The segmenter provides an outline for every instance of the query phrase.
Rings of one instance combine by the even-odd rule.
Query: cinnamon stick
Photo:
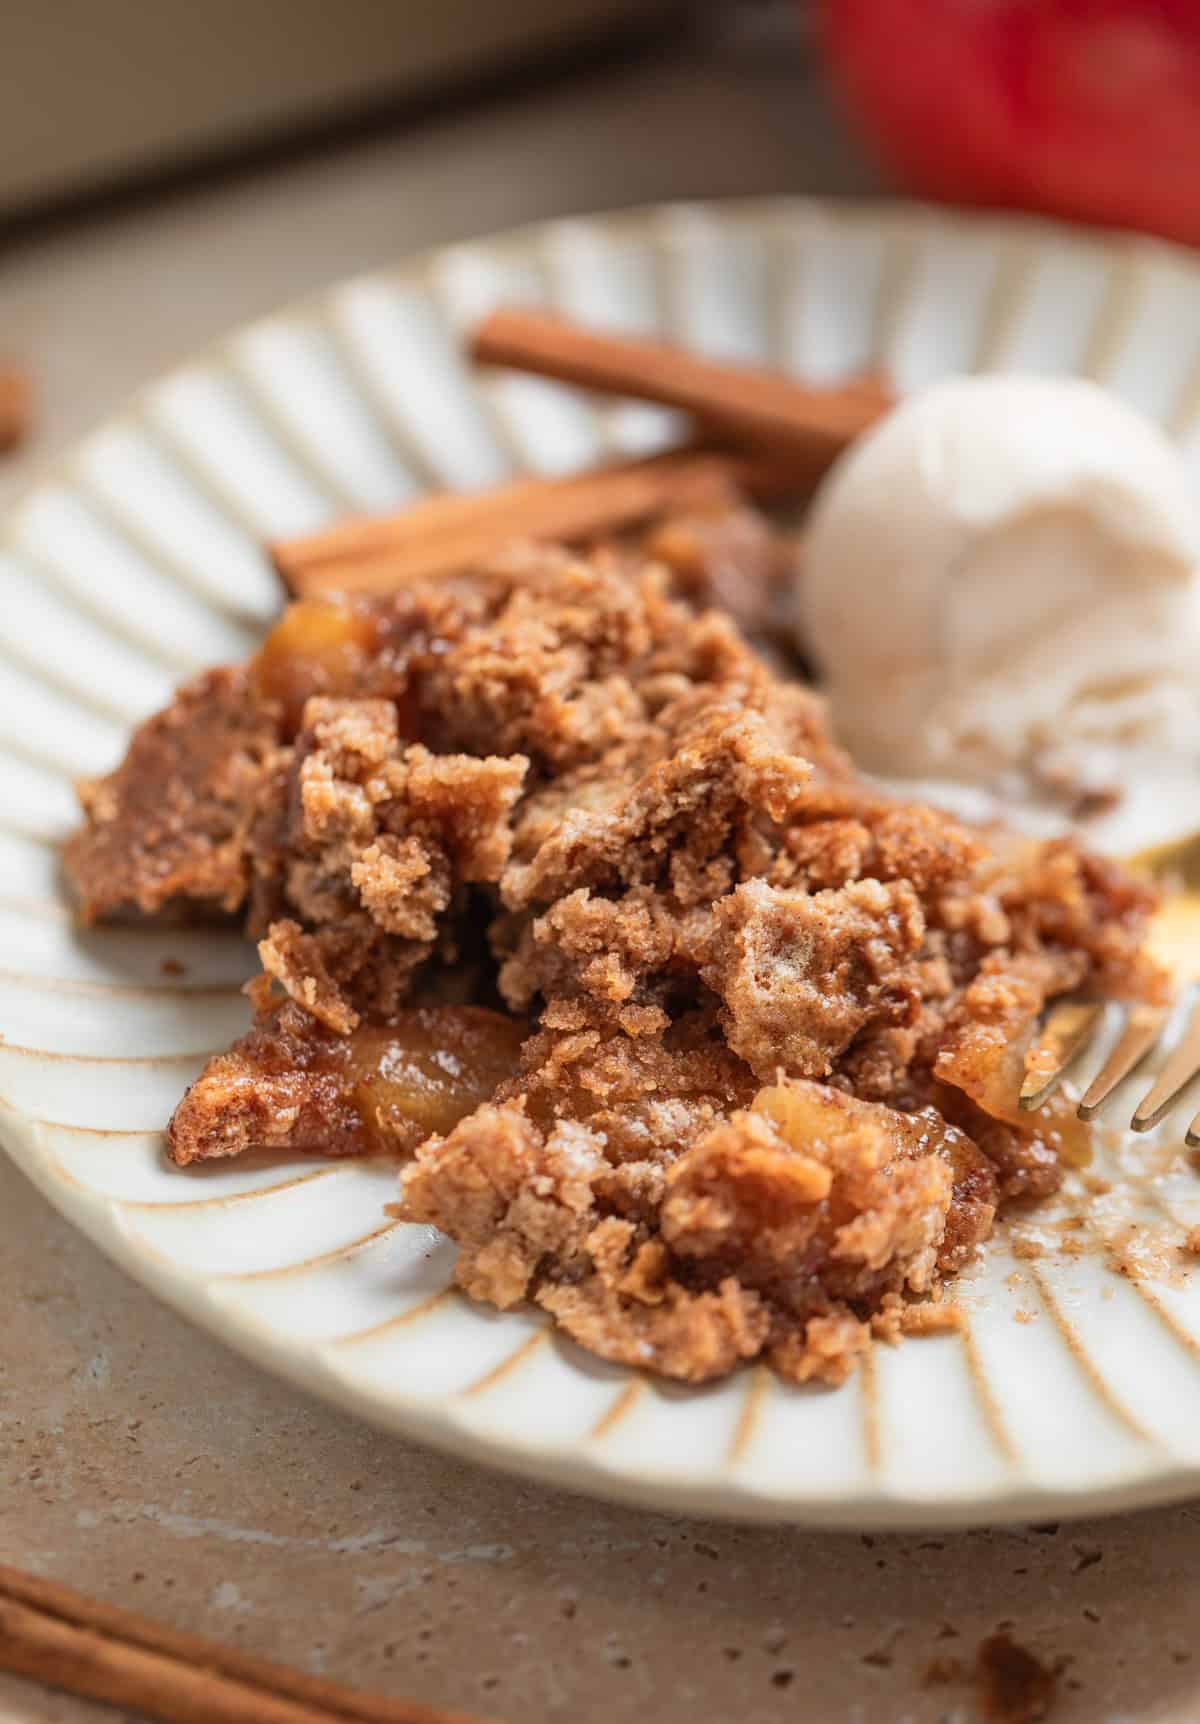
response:
[[[690,410],[706,434],[743,446],[740,456],[698,446],[561,479],[524,478],[484,494],[435,496],[398,515],[344,520],[332,529],[270,546],[276,568],[293,596],[313,596],[336,591],[385,592],[411,579],[448,573],[484,559],[507,541],[520,539],[580,541],[629,528],[702,495],[745,490],[760,497],[804,492],[848,443],[892,405],[893,396],[882,377],[861,377],[836,388],[813,388],[773,373],[719,363],[658,343],[600,334],[541,313],[509,309],[496,311],[479,326],[471,340],[471,353],[480,362],[509,365],[590,388],[631,395]]]
[[[109,1704],[137,1710],[171,1724],[478,1724],[478,1720],[328,1682],[157,1624],[83,1596],[55,1582],[0,1566],[0,1669]]]
[[[599,332],[546,313],[513,307],[496,309],[476,327],[468,348],[477,363],[513,368],[596,391],[646,400],[689,411],[704,431],[792,457],[815,479],[850,442],[894,405],[894,395],[880,378],[862,377],[834,387],[813,387],[772,371],[719,362],[666,343]]]
[[[272,545],[272,559],[291,594],[301,597],[337,592],[385,592],[415,578],[451,573],[484,560],[508,542],[526,540],[575,542],[628,528],[668,510],[699,506],[746,491],[761,496],[796,488],[789,462],[692,450],[628,461],[561,479],[523,479],[481,494],[435,496],[392,516],[352,518],[320,533]]]
[[[14,450],[27,438],[31,427],[33,414],[33,398],[32,385],[28,375],[16,366],[0,363],[0,454]]]

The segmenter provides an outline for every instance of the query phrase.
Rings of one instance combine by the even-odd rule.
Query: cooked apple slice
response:
[[[265,1017],[229,1051],[214,1057],[180,1102],[168,1129],[169,1155],[179,1165],[259,1148],[334,1156],[408,1151],[433,1133],[445,1133],[493,1095],[499,1084],[513,1073],[528,1028],[522,1021],[472,1005],[415,1007],[387,1026],[362,1025],[349,1036],[334,1035],[290,1002]]]

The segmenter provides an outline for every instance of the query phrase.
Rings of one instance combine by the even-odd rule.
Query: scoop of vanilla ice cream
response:
[[[1089,381],[997,374],[946,380],[905,401],[849,450],[829,474],[813,506],[797,591],[797,628],[825,681],[836,731],[864,768],[881,775],[993,782],[1065,751],[1200,750],[1200,517],[1186,472],[1172,444],[1157,427]]]

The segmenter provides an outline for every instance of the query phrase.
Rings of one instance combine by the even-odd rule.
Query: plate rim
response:
[[[0,1095],[0,1146],[62,1216],[151,1294],[257,1366],[380,1429],[527,1480],[648,1509],[747,1522],[799,1524],[833,1530],[904,1530],[963,1527],[1082,1517],[1174,1502],[1200,1492],[1200,1464],[1170,1453],[1165,1444],[1148,1445],[1142,1465],[1125,1464],[1104,1485],[970,1488],[924,1497],[877,1482],[873,1490],[754,1489],[731,1470],[683,1473],[607,1461],[583,1439],[547,1444],[475,1427],[456,1413],[448,1391],[425,1398],[390,1385],[386,1395],[355,1385],[331,1367],[318,1340],[294,1342],[243,1310],[224,1305],[210,1289],[220,1278],[202,1270],[189,1272],[134,1245],[119,1213],[120,1202],[56,1175],[56,1159],[38,1146],[38,1121]],[[1006,212],[964,211],[903,199],[855,199],[788,194],[668,200],[528,222],[496,233],[467,236],[337,280],[225,332],[145,382],[80,438],[35,465],[0,516],[0,535],[10,535],[38,492],[55,483],[71,484],[88,448],[115,427],[134,422],[157,390],[177,376],[209,366],[241,375],[237,345],[273,324],[324,323],[349,293],[370,285],[427,281],[441,257],[471,247],[501,255],[542,250],[556,229],[599,226],[605,233],[638,232],[686,211],[777,227],[823,217],[896,231],[969,230],[1032,249],[1091,246],[1127,269],[1165,259],[1180,263],[1200,287],[1200,255],[1167,241],[1123,230],[1068,225],[1047,218]]]

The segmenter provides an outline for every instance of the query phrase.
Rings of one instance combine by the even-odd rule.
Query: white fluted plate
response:
[[[959,1290],[968,1322],[960,1334],[880,1348],[842,1390],[795,1390],[754,1369],[706,1391],[682,1392],[589,1359],[531,1314],[494,1315],[449,1290],[453,1249],[430,1230],[386,1221],[395,1173],[382,1165],[251,1161],[183,1174],[163,1162],[160,1128],[204,1057],[244,1027],[248,949],[223,935],[75,930],[58,877],[57,845],[76,819],[71,779],[114,765],[130,729],[194,669],[247,652],[280,603],[261,540],[311,530],[345,509],[384,510],[437,486],[484,487],[520,468],[562,472],[618,451],[645,451],[679,434],[673,415],[635,404],[602,407],[539,380],[469,376],[458,355],[458,330],[497,300],[544,301],[600,323],[668,334],[700,349],[824,377],[883,363],[906,389],[947,371],[1000,368],[1092,373],[1167,424],[1200,474],[1200,261],[1174,249],[1006,220],[950,218],[920,209],[785,201],[676,207],[561,223],[439,252],[260,322],[152,386],[49,473],[7,518],[0,535],[0,1130],[16,1160],[64,1214],[149,1288],[268,1368],[380,1425],[530,1476],[661,1508],[855,1527],[1057,1517],[1183,1496],[1200,1488],[1200,1286],[1173,1248],[1140,1251],[1116,1275],[1102,1255],[1015,1257],[1001,1238]],[[1167,1238],[1200,1221],[1200,1182],[1164,1155],[1130,1200]]]

